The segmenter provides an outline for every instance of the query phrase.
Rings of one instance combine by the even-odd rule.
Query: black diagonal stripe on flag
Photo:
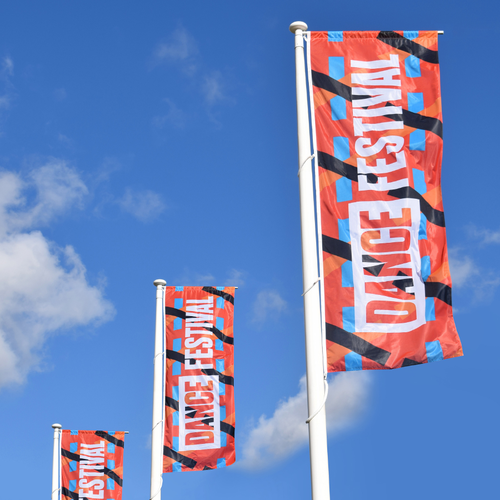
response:
[[[418,362],[409,358],[404,358],[402,365],[401,365],[402,367],[413,366],[418,365],[423,363],[419,362]]]
[[[378,33],[377,39],[384,43],[402,51],[406,52],[424,61],[435,64],[439,64],[438,52],[427,48],[393,31],[382,31]]]
[[[234,386],[234,377],[228,376],[230,375],[225,375],[214,369],[203,369],[201,370],[204,374],[209,375],[216,375],[219,377],[219,381],[225,384],[231,385]]]
[[[218,288],[210,287],[203,287],[202,290],[211,294],[214,295],[221,297],[225,300],[229,302],[234,305],[234,297],[228,293],[217,289]]]
[[[222,431],[232,436],[233,438],[235,435],[235,427],[227,423],[221,421],[220,426],[221,431]]]
[[[166,355],[167,359],[172,359],[176,361],[178,361],[184,364],[185,362],[185,357],[183,353],[167,349],[166,351]]]
[[[61,448],[61,456],[68,458],[74,461],[80,461],[80,455],[75,453],[71,452],[68,450]]]
[[[323,250],[329,254],[338,256],[347,260],[352,260],[352,254],[351,245],[348,243],[335,238],[330,237],[322,234],[322,242]]]
[[[61,490],[62,495],[63,495],[70,498],[74,500],[88,500],[88,498],[86,497],[79,497],[79,495],[77,492],[73,492],[69,490],[65,487],[62,487]]]
[[[175,460],[175,461],[180,463],[192,469],[196,466],[197,462],[191,458],[188,457],[177,452],[166,446],[164,446],[164,452],[163,450],[164,455]]]
[[[326,323],[326,338],[331,341],[340,345],[366,358],[374,361],[384,366],[391,354],[391,353],[374,345],[358,336],[332,324]]]
[[[429,222],[440,227],[445,227],[444,213],[432,207],[422,195],[418,193],[415,189],[409,186],[398,188],[398,189],[388,191],[388,195],[397,198],[401,199],[408,198],[416,199],[420,201],[420,210],[426,217]]]
[[[355,182],[358,182],[358,175],[366,175],[368,183],[374,184],[377,183],[378,177],[374,174],[358,174],[358,169],[352,165],[342,161],[327,153],[318,150],[318,165],[327,170],[334,172]]]
[[[118,439],[108,433],[104,431],[96,431],[95,434],[100,437],[101,437],[111,443],[115,444],[115,445],[123,448],[124,446],[124,441]]]
[[[340,96],[349,101],[352,101],[352,92],[351,87],[334,79],[327,75],[316,71],[312,71],[312,82],[313,86],[323,89],[329,92]]]
[[[441,121],[437,118],[424,116],[418,113],[415,113],[405,109],[403,109],[403,117],[404,125],[417,129],[429,131],[435,134],[441,138],[443,137],[443,125]]]
[[[444,302],[450,306],[452,305],[451,287],[442,283],[438,282],[425,282],[425,291],[426,297],[435,297]]]
[[[104,467],[103,471],[108,477],[112,479],[121,487],[123,486],[123,479],[119,476],[112,470],[107,468],[108,467]]]
[[[175,308],[166,306],[165,309],[165,314],[168,315],[180,318],[185,320],[186,318],[186,312]]]
[[[165,401],[165,405],[177,411],[179,411],[179,405],[178,401],[177,401],[172,398],[168,396],[166,396]]]
[[[234,344],[234,338],[229,336],[227,336],[215,327],[203,327],[207,330],[211,332],[219,339],[223,342],[227,343],[228,344]]]

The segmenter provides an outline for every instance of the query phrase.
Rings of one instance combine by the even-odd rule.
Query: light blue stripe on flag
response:
[[[418,113],[424,110],[424,104],[423,93],[412,93],[408,92],[407,97],[408,95],[408,109],[409,111],[414,113]]]
[[[444,359],[442,348],[440,344],[439,340],[438,340],[430,342],[426,342],[427,359],[429,363],[431,362],[440,361]]]
[[[174,451],[179,451],[179,437],[177,436],[173,436],[172,439],[172,446]]]
[[[405,60],[405,72],[407,77],[412,78],[416,78],[421,76],[420,61],[420,59],[412,55],[409,55]]]
[[[177,386],[173,386],[172,389],[172,398],[177,401],[179,401],[179,387]]]
[[[337,80],[344,78],[345,74],[344,57],[340,57],[329,57],[329,76],[334,79]]]
[[[173,472],[180,472],[182,471],[182,467],[181,463],[177,462],[174,462],[172,468]]]
[[[173,350],[177,352],[181,350],[182,348],[182,339],[180,338],[177,338],[173,339]]]
[[[224,318],[217,317],[216,320],[216,328],[221,331],[224,329]]]
[[[335,182],[336,192],[337,198],[337,202],[352,201],[352,181],[345,177],[342,177]]]
[[[172,375],[181,375],[181,362],[177,361],[175,361],[172,366]]]
[[[328,41],[331,42],[342,42],[343,40],[343,31],[328,31]]]
[[[220,406],[220,420],[222,421],[226,419],[226,406]]]
[[[107,452],[110,453],[115,453],[115,445],[112,443],[108,443],[107,446]]]
[[[343,329],[347,331],[352,333],[355,331],[354,324],[354,312],[355,308],[353,307],[343,307],[342,309],[343,325]]]
[[[183,299],[181,298],[175,298],[174,301],[174,307],[177,309],[181,309],[183,306]]]
[[[107,490],[114,490],[115,488],[115,483],[113,479],[109,478],[107,480]]]
[[[223,383],[219,383],[219,394],[220,396],[225,395],[225,384]]]
[[[221,431],[220,434],[220,443],[221,447],[223,447],[227,446],[227,434],[225,432]]]
[[[175,330],[173,331],[182,329],[182,318],[175,318],[174,321],[174,327],[172,328]]]
[[[107,468],[111,470],[115,469],[115,460],[107,460]]]
[[[77,480],[70,480],[69,483],[69,490],[71,491],[75,491],[76,489],[77,484]]]
[[[351,239],[350,234],[349,223],[349,219],[338,219],[339,238],[340,240],[348,243]]]
[[[352,261],[347,261],[341,266],[342,278],[342,287],[352,287],[354,286],[353,279],[353,274]]]
[[[348,137],[338,136],[337,137],[333,137],[334,157],[342,161],[346,160],[350,157],[349,142]]]
[[[404,37],[411,40],[412,40],[419,37],[419,31],[403,31]]]
[[[431,269],[430,256],[423,256],[421,259],[421,269],[422,279],[425,283],[427,280],[431,273]]]
[[[216,339],[215,345],[215,349],[219,351],[223,351],[224,350],[224,346],[222,341],[220,339]]]
[[[342,120],[347,118],[347,113],[346,100],[340,96],[336,96],[330,100],[331,112],[332,120],[335,121]]]
[[[415,151],[425,151],[426,145],[426,135],[424,130],[418,129],[410,133],[410,150]]]
[[[216,359],[216,370],[219,372],[224,372],[225,367],[225,363],[223,359]]]
[[[178,411],[174,411],[172,414],[172,421],[174,426],[178,426],[179,424],[179,413]]]
[[[71,430],[70,436],[71,435],[78,435],[78,430]]]
[[[217,461],[217,468],[225,467],[226,465],[226,459],[224,458],[218,458]]]
[[[355,371],[362,370],[362,356],[354,352],[352,352],[344,356],[345,360],[345,363],[346,371]]]
[[[426,216],[422,213],[421,212],[419,231],[419,240],[423,239],[427,239],[427,220]]]
[[[434,297],[427,297],[425,300],[425,316],[426,322],[431,321],[435,321],[435,304]]]
[[[70,461],[69,466],[69,470],[72,472],[76,471],[77,467],[77,462],[75,461]]]
[[[216,303],[216,307],[220,309],[224,309],[224,305],[225,301],[222,297],[217,297]]]
[[[175,289],[175,291],[183,291],[184,289],[184,287],[182,286],[176,286]]]
[[[75,453],[78,451],[78,444],[77,442],[73,442],[71,443],[70,444],[70,452]]]
[[[427,191],[426,183],[425,178],[425,173],[422,171],[418,169],[413,168],[413,175],[414,187],[417,192],[422,195],[426,193]]]

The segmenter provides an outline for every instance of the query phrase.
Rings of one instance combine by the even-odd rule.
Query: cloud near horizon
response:
[[[257,470],[281,462],[306,445],[308,441],[307,408],[306,378],[304,375],[300,381],[298,394],[287,399],[279,402],[273,416],[269,417],[262,415],[255,426],[250,430],[245,439],[242,452],[243,458],[238,463],[239,467],[250,470]],[[326,412],[327,426],[330,437],[354,424],[358,418],[362,415],[367,403],[371,378],[367,372],[354,372],[350,373],[339,373],[329,381],[329,391],[326,406]]]
[[[41,351],[49,336],[79,326],[107,321],[113,317],[115,311],[113,305],[105,298],[102,290],[98,287],[90,285],[86,276],[86,268],[72,246],[59,247],[54,243],[46,239],[38,228],[47,224],[74,206],[81,206],[88,190],[76,171],[61,160],[49,159],[45,164],[32,170],[25,176],[9,171],[0,172],[0,390],[6,387],[24,383],[31,371],[40,369]]]

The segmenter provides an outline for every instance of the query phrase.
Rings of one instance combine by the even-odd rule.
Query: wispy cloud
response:
[[[200,92],[209,115],[212,120],[218,123],[213,116],[213,106],[223,101],[232,102],[228,94],[223,74],[219,71],[212,68],[207,68],[196,40],[184,27],[180,26],[174,31],[169,39],[158,44],[153,51],[153,67],[165,64],[174,65],[194,86]],[[167,123],[176,126],[184,121],[175,119],[183,116],[181,110],[168,99],[164,99],[170,106],[169,114],[155,117],[152,122],[157,126],[161,126]]]
[[[13,172],[0,172],[0,388],[24,382],[30,371],[39,368],[41,350],[49,335],[77,326],[108,320],[114,315],[114,308],[105,298],[101,288],[90,285],[87,280],[85,267],[72,246],[59,247],[46,239],[36,227],[51,222],[56,216],[68,211],[71,207],[81,205],[87,189],[77,172],[62,160],[52,159],[45,164],[32,170],[24,178]]]
[[[153,118],[153,125],[159,128],[163,128],[167,123],[173,126],[173,127],[181,129],[185,127],[188,117],[187,113],[177,106],[171,99],[166,98],[162,100],[168,105],[168,110],[166,114],[160,115]]]
[[[172,32],[171,36],[167,41],[159,43],[156,47],[153,54],[156,62],[158,64],[165,62],[184,62],[192,58],[198,54],[198,49],[197,44],[194,38],[184,27],[180,26]]]
[[[278,317],[287,309],[287,303],[281,296],[278,291],[271,289],[263,290],[258,293],[253,306],[253,322],[261,324],[268,320],[268,318],[272,317],[276,319]]]
[[[139,220],[143,222],[148,222],[158,217],[166,208],[166,206],[160,194],[150,190],[146,190],[138,191],[131,188],[127,188],[122,198],[117,201],[122,210],[132,215]]]
[[[14,75],[14,64],[11,58],[6,55],[2,60],[0,64],[0,79],[3,89],[2,87],[0,98],[0,109],[4,109],[4,110],[9,108],[15,96],[14,87],[12,82],[12,78]]]
[[[470,237],[474,238],[478,243],[483,245],[490,244],[500,244],[500,230],[495,231],[490,229],[484,228],[480,228],[476,226],[471,224],[466,229]]]
[[[239,287],[243,286],[245,282],[244,280],[245,272],[243,271],[238,270],[234,269],[231,269],[228,274],[228,278],[225,281],[225,286],[230,286]]]
[[[248,469],[258,469],[271,466],[285,459],[307,444],[308,438],[308,427],[305,422],[307,418],[307,402],[306,381],[305,376],[300,380],[300,389],[298,394],[287,399],[279,402],[272,418],[262,415],[246,437],[243,447],[243,457],[238,466]],[[326,414],[329,437],[352,425],[362,415],[367,403],[371,377],[364,371],[354,373],[342,373],[335,376],[329,383],[329,392],[326,404]]]

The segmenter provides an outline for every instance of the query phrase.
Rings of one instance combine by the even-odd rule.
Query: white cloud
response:
[[[26,178],[12,172],[1,172],[0,177],[0,388],[10,385],[23,383],[30,371],[39,368],[40,352],[49,335],[72,327],[108,320],[114,315],[114,308],[104,297],[100,289],[89,284],[86,278],[86,269],[72,246],[61,248],[46,239],[39,230],[32,230],[35,225],[46,224],[57,215],[81,203],[87,189],[75,170],[68,167],[63,161],[52,159],[43,166],[32,170]],[[34,191],[34,196],[29,196],[30,191]]]
[[[253,321],[257,323],[264,323],[270,316],[277,317],[287,309],[287,303],[280,295],[278,291],[270,289],[268,290],[263,290],[258,293],[253,308],[254,313],[253,316]]]
[[[471,258],[458,250],[459,249],[450,249],[449,254],[449,262],[450,270],[453,286],[458,288],[462,286],[479,274],[479,270],[477,266]]]
[[[161,129],[166,123],[168,123],[175,127],[180,129],[184,128],[187,122],[188,117],[186,113],[175,104],[174,102],[167,98],[162,100],[167,103],[169,109],[168,110],[167,114],[159,116],[153,117],[153,125]]]
[[[496,244],[500,243],[500,231],[494,231],[490,229],[484,228],[479,228],[472,224],[466,227],[468,233],[470,237],[474,238],[479,244]]]
[[[272,465],[287,458],[299,449],[308,443],[308,426],[305,422],[307,418],[307,402],[306,381],[305,376],[300,381],[300,390],[298,394],[279,403],[272,417],[261,416],[256,426],[248,433],[243,448],[243,457],[239,464],[242,468],[253,469],[258,469]],[[326,414],[329,437],[353,424],[362,413],[367,403],[370,380],[369,374],[365,372],[339,373],[329,383],[329,392],[326,404]]]
[[[158,44],[154,52],[154,57],[157,63],[166,62],[186,61],[194,56],[198,53],[197,45],[195,40],[186,29],[180,27],[172,32],[172,35],[169,41]]]
[[[231,269],[228,274],[228,278],[225,282],[225,286],[230,286],[239,287],[243,286],[245,282],[243,278],[245,274],[243,271],[235,270],[237,269]]]
[[[13,76],[14,72],[14,65],[12,59],[7,56],[3,58],[2,63],[2,67],[1,72],[2,70],[2,76],[7,77]]]
[[[221,76],[220,72],[214,71],[209,75],[205,75],[202,88],[205,100],[208,105],[212,105],[219,101],[224,100],[225,96],[223,90],[222,76]]]
[[[152,220],[160,215],[166,208],[161,196],[157,193],[150,190],[135,191],[130,188],[127,188],[123,197],[117,202],[125,212],[129,213],[138,219],[144,222]]]

